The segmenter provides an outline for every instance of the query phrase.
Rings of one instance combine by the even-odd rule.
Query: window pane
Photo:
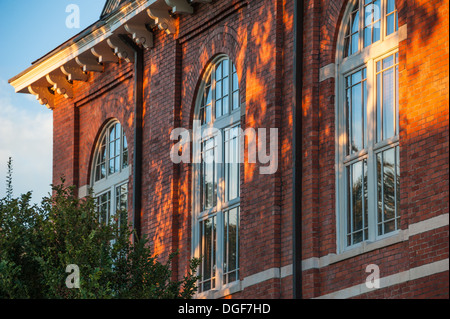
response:
[[[205,108],[206,115],[205,116],[205,123],[210,123],[212,119],[211,114],[211,105],[207,105]]]
[[[223,115],[227,115],[229,112],[229,96],[226,96],[223,100]]]
[[[123,136],[123,151],[122,168],[128,167],[128,151],[127,140],[124,134]]]
[[[237,91],[239,88],[238,81],[238,77],[236,72],[235,69],[234,64],[233,67],[234,71],[233,76],[233,91]]]
[[[366,159],[347,166],[348,197],[347,230],[348,242],[347,240],[348,245],[356,244],[367,239],[367,229],[368,225],[367,218],[367,172],[367,164]]]
[[[386,17],[386,34],[389,35],[393,33],[395,29],[395,14],[391,14]]]
[[[107,192],[97,197],[97,209],[100,215],[100,222],[105,223],[109,223],[110,213],[110,192]]]
[[[220,100],[216,100],[215,104],[216,114],[216,118],[220,117],[221,115],[222,117],[222,102],[223,102],[221,98]]]
[[[400,158],[399,147],[396,147],[396,197],[395,201],[396,209],[396,217],[399,217],[400,207]],[[400,218],[397,218],[397,224],[396,226],[398,230],[400,228],[399,221],[400,223]]]
[[[211,77],[209,77],[205,85],[205,86],[202,99],[201,108],[200,106],[201,112],[201,116],[202,124],[206,124],[211,122],[212,119],[211,114],[212,93],[211,86]]]
[[[229,77],[225,77],[223,80],[223,96],[228,95],[230,94],[229,87],[229,81],[230,81]]]
[[[391,55],[381,61],[381,70],[377,75],[377,141],[379,142],[397,135],[398,133],[398,96],[397,92],[398,84],[398,68],[396,59],[394,60],[395,55]],[[379,62],[377,62],[377,69],[379,65]]]
[[[352,14],[351,23],[351,32],[352,34],[358,32],[359,28],[359,11],[357,11]]]
[[[233,110],[238,109],[239,107],[239,91],[237,91],[233,93]]]
[[[365,47],[379,40],[380,38],[381,9],[380,0],[376,0],[378,1],[366,2],[364,10],[364,47]]]
[[[209,209],[215,206],[217,201],[217,176],[215,158],[215,138],[210,138],[210,139],[202,143],[202,168],[201,172],[202,200],[202,210]]]
[[[222,107],[223,105],[224,114],[228,113],[229,111],[229,97],[228,95],[223,98]]]
[[[358,50],[359,34],[360,33],[356,33],[351,36],[351,53],[349,54],[353,54],[357,52]]]
[[[382,235],[398,229],[399,203],[399,183],[400,177],[398,147],[396,147],[377,154],[377,182],[378,224],[378,235]]]
[[[240,156],[240,126],[236,126],[232,128],[225,131],[225,174],[224,178],[225,184],[225,200],[229,201],[238,197],[239,197],[240,181],[240,166],[239,162]]]
[[[386,13],[390,13],[394,11],[395,9],[395,0],[387,0]]]
[[[224,284],[234,281],[238,279],[238,275],[239,263],[238,256],[239,234],[239,207],[230,210],[224,213],[224,238],[223,257],[224,263],[223,267],[224,271]]]
[[[372,43],[372,32],[371,25],[370,27],[366,27],[364,30],[364,47],[368,46],[369,45]]]
[[[220,80],[219,79],[216,83],[216,99],[220,99],[223,95],[222,94],[222,81]]]
[[[398,17],[396,9],[395,0],[387,0],[386,9],[386,35],[390,35],[391,34],[398,30]]]
[[[217,64],[216,69],[216,79],[221,79],[222,77],[222,64],[221,62]]]
[[[199,223],[200,229],[200,253],[202,260],[200,267],[201,280],[200,285],[200,291],[206,291],[215,288],[215,281],[216,259],[216,219],[214,216]]]
[[[113,126],[112,126],[110,130],[109,141],[111,142],[115,140],[115,127],[116,129],[115,125]]]
[[[392,55],[382,60],[383,65],[383,69],[386,69],[394,65],[394,55]]]
[[[366,148],[367,143],[364,143],[367,129],[367,113],[366,106],[367,108],[366,76],[366,68],[358,71],[347,77],[346,84],[352,86],[347,87],[346,100],[347,133],[348,147],[348,155]]]
[[[357,152],[363,148],[362,141],[362,121],[361,123],[362,117],[362,99],[361,101],[362,95],[361,84],[358,84],[352,87],[352,134],[351,146],[352,152]]]
[[[223,76],[223,78],[227,77],[229,74],[229,60],[227,59],[222,62],[223,66],[222,72]]]
[[[371,43],[374,43],[380,40],[380,29],[381,31],[380,24],[380,20],[373,24],[373,42]]]
[[[359,5],[357,2],[353,8],[348,23],[345,38],[345,43],[344,45],[345,49],[344,51],[345,57],[352,55],[358,51],[359,33]]]
[[[106,169],[105,165],[106,157],[106,136],[105,136],[102,141],[99,150],[99,152],[96,165],[95,174],[95,181],[98,181],[106,177]]]
[[[383,138],[382,133],[383,122],[382,121],[382,113],[381,94],[381,74],[378,74],[377,77],[377,124],[376,122],[377,130],[377,142],[381,142]]]
[[[116,209],[119,210],[127,210],[128,206],[128,198],[127,200],[128,187],[127,183],[126,183],[119,186],[116,189]]]
[[[394,112],[394,70],[395,69],[391,68],[384,72],[383,73],[383,93],[382,91],[383,97],[383,138],[386,139],[391,137],[395,135],[394,128],[394,123],[395,119]]]

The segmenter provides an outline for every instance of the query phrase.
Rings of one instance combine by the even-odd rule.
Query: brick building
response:
[[[63,174],[67,182],[77,186],[80,198],[92,188],[106,221],[119,208],[128,208],[129,220],[139,233],[149,235],[154,252],[165,259],[172,250],[181,250],[173,266],[174,276],[183,277],[190,256],[203,256],[197,298],[448,298],[449,211],[449,112],[448,108],[449,14],[448,1],[362,0],[221,0],[108,0],[98,21],[39,60],[9,81],[18,92],[35,94],[40,102],[53,110],[54,127],[53,180],[57,184]]]

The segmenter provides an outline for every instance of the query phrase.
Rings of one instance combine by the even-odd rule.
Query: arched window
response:
[[[336,60],[337,78],[336,84],[337,172],[338,243],[340,252],[366,241],[375,241],[396,233],[399,228],[400,171],[399,167],[399,111],[398,88],[398,21],[395,0],[354,0],[349,3],[345,14],[338,41]]]
[[[95,151],[91,179],[93,191],[97,202],[97,206],[101,214],[102,221],[108,224],[115,215],[118,210],[128,210],[128,180],[129,176],[128,161],[128,147],[126,138],[121,125],[116,119],[107,124],[99,138]]]
[[[194,171],[193,214],[193,240],[195,255],[203,257],[200,269],[202,278],[199,284],[199,293],[214,289],[220,289],[229,284],[239,280],[239,231],[240,209],[240,148],[241,130],[240,119],[241,115],[238,79],[235,66],[227,56],[219,56],[208,68],[202,82],[197,99],[194,126],[194,130],[197,125],[201,137],[193,146],[195,161]]]

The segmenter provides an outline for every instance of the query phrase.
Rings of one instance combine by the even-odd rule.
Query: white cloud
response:
[[[52,178],[52,135],[53,131],[52,114],[45,106],[41,106],[34,98],[31,103],[29,95],[18,94],[13,97],[14,92],[6,81],[0,78],[0,197],[5,196],[7,166],[7,162],[10,155],[13,159],[13,186],[14,196],[18,196],[29,191],[33,191],[33,202],[40,202],[41,198],[50,192],[50,186]],[[33,110],[29,107],[30,102]]]

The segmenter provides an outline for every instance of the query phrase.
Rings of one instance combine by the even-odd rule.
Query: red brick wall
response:
[[[448,212],[448,175],[449,171],[448,120],[448,1],[397,1],[400,26],[407,24],[407,39],[399,43],[400,61],[400,97],[401,229],[406,230],[409,225]],[[325,256],[336,252],[335,137],[335,81],[333,77],[319,83],[319,69],[335,62],[337,37],[343,14],[348,1],[312,1],[305,1],[305,49],[303,87],[304,130],[303,211],[303,259]],[[372,263],[380,267],[382,277],[448,258],[448,225],[412,236],[408,240],[363,254],[317,269],[311,269],[304,272],[304,294],[307,298],[319,296],[364,283],[367,276],[365,266]],[[442,277],[448,278],[448,271],[428,278],[412,281],[360,296],[366,298],[448,297],[448,284],[441,284]],[[441,289],[431,294],[432,287]],[[422,288],[424,280],[428,288]]]
[[[204,70],[215,56],[222,53],[227,54],[235,63],[239,79],[241,101],[247,110],[242,118],[242,128],[279,128],[278,172],[272,175],[259,175],[260,164],[241,164],[241,208],[240,277],[244,278],[268,269],[292,265],[292,162],[293,34],[294,0],[229,0],[195,5],[195,14],[179,17],[179,33],[171,36],[155,30],[154,48],[145,52],[142,202],[142,232],[150,237],[153,250],[165,261],[169,253],[179,248],[180,254],[174,263],[174,277],[182,278],[187,270],[187,261],[191,256],[192,166],[185,164],[175,165],[170,161],[171,130],[176,127],[192,128],[195,99]],[[402,184],[401,211],[401,229],[407,229],[410,224],[448,212],[448,30],[448,0],[403,2],[398,5],[400,26],[407,24],[408,38],[400,43],[400,135]],[[305,0],[303,82],[303,194],[295,194],[303,198],[303,259],[325,256],[336,251],[335,140],[335,78],[319,82],[319,69],[335,61],[337,35],[347,0]],[[93,153],[98,136],[109,119],[116,118],[122,123],[129,145],[131,166],[133,153],[134,65],[130,63],[108,64],[103,73],[91,73],[87,83],[74,82],[74,100],[57,99],[54,111],[54,183],[58,183],[60,175],[65,175],[67,183],[80,187],[89,184]],[[366,264],[377,263],[382,270],[381,276],[387,276],[432,262],[448,258],[448,226],[412,236],[408,240],[317,269],[310,269],[303,273],[304,297],[311,298],[363,283],[367,275]],[[441,282],[448,272],[379,290],[359,297],[448,297],[448,286]],[[292,298],[292,275],[280,279],[270,279],[233,294],[232,298]],[[132,179],[130,175],[129,194],[131,200]]]

